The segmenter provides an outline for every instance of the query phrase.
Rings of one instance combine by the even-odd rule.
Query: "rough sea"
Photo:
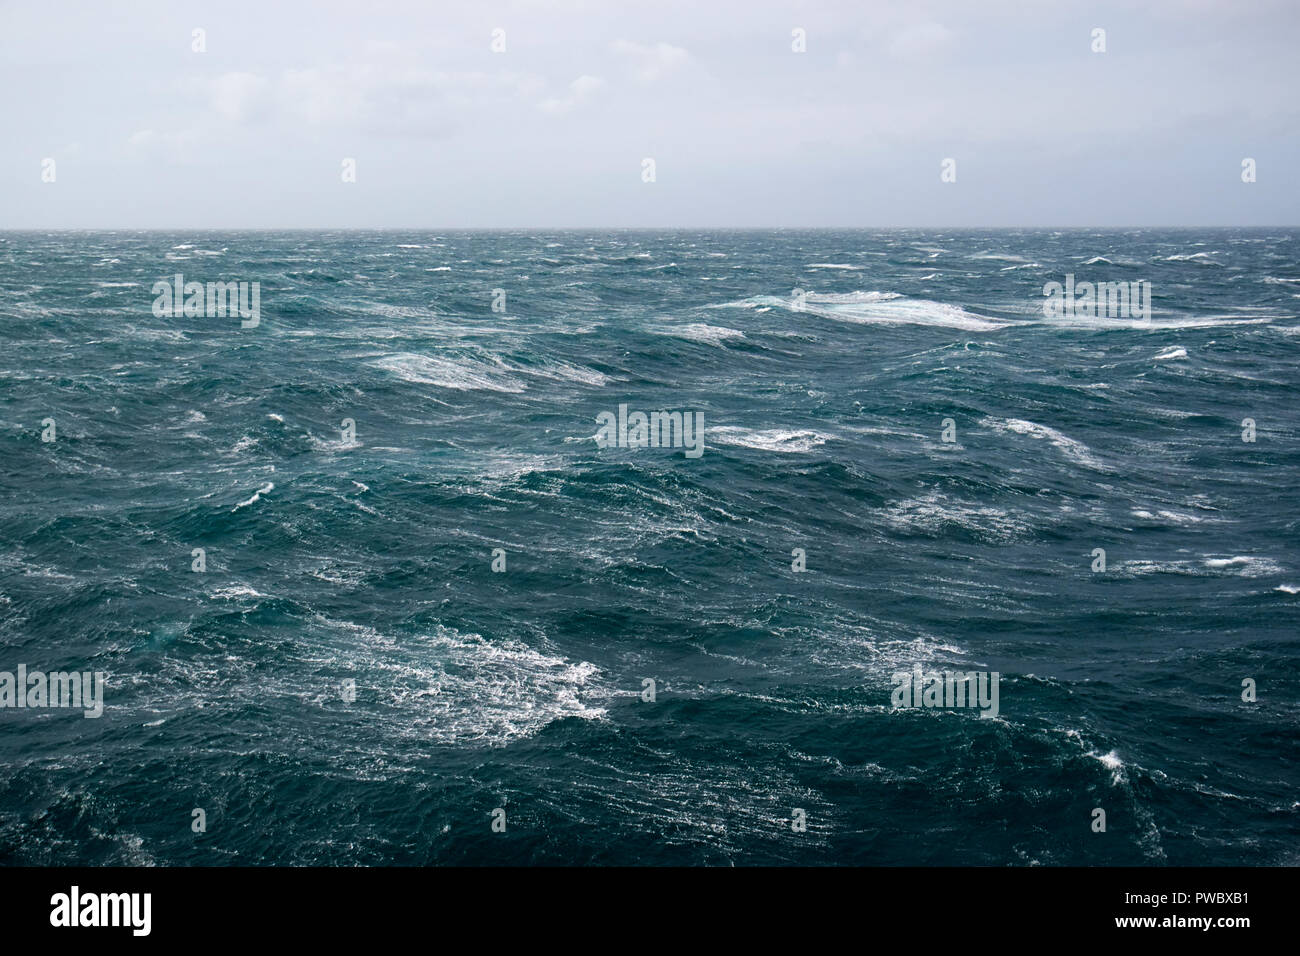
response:
[[[1300,229],[1203,231],[158,232],[0,233],[0,671],[105,673],[103,716],[68,708],[0,706],[0,862],[8,864],[307,865],[545,864],[1208,865],[1300,863],[1300,517]],[[704,451],[597,443],[598,417],[618,410],[699,414]],[[893,706],[897,672],[999,674],[998,709]],[[1076,281],[1150,283],[1149,316],[1045,315],[1043,286]],[[260,320],[156,311],[155,282],[258,282]]]

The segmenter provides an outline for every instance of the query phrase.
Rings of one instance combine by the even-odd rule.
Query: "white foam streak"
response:
[[[830,436],[813,431],[776,429],[759,430],[730,426],[708,428],[707,437],[710,442],[743,447],[759,450],[786,453],[806,452],[824,443]]]
[[[1002,419],[987,417],[979,422],[982,426],[1005,432],[1026,435],[1038,440],[1045,440],[1075,463],[1097,470],[1108,470],[1100,461],[1093,456],[1090,449],[1084,444],[1050,427],[1029,421],[1017,419]]]

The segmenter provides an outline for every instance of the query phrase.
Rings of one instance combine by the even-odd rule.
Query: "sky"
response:
[[[386,2],[0,1],[0,229],[137,228],[584,228],[1257,226],[1300,224],[1300,3],[1295,0],[1127,0],[1121,3],[1017,0],[778,2],[767,0],[558,0]],[[1255,182],[1242,182],[1244,159],[1254,159]]]

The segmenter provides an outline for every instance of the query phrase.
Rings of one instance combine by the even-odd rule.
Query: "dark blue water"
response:
[[[0,861],[12,864],[473,864],[512,863],[845,864],[1293,864],[1300,861],[1297,491],[1300,487],[1300,230],[1199,232],[0,233],[0,669],[99,670],[109,675],[102,718],[66,709],[0,709]],[[892,674],[914,667],[1000,673],[1000,710],[891,708]],[[701,413],[705,450],[597,447],[597,415],[620,408]],[[1044,317],[1042,286],[1070,273],[1082,281],[1149,281],[1151,317]],[[153,314],[153,284],[179,273],[188,280],[259,282],[261,319]]]

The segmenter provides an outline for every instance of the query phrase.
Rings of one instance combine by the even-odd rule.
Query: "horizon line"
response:
[[[1270,224],[1236,225],[1224,224],[1168,225],[1141,225],[937,226],[901,225],[878,226],[860,225],[794,226],[616,226],[604,225],[582,226],[230,226],[60,226],[0,227],[0,233],[59,232],[430,232],[657,232],[680,231],[717,232],[911,231],[1087,231],[1273,229],[1300,229],[1300,224]]]

